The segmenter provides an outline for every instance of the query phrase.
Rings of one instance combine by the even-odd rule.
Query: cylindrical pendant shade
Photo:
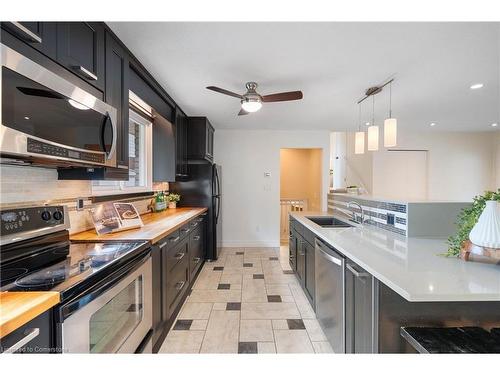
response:
[[[379,147],[379,127],[377,126],[369,126],[368,129],[368,147],[367,147],[369,151],[377,151]]]
[[[364,154],[365,142],[365,132],[356,132],[355,135],[355,154]]]
[[[397,145],[397,119],[393,118],[389,118],[384,121],[384,147],[393,147]]]

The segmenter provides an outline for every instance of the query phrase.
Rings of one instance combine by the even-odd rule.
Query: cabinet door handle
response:
[[[203,221],[205,219],[201,218],[199,218],[195,220],[199,223]]]
[[[200,240],[200,236],[196,235],[198,236],[193,236],[193,240],[196,241]]]
[[[365,277],[369,277],[370,275],[369,273],[356,270],[352,265],[348,264],[346,264],[346,268],[356,277],[360,278]]]
[[[26,41],[28,42],[41,44],[42,42],[42,38],[38,35],[34,33],[24,26],[19,22],[11,22],[7,25],[10,25],[10,29],[15,33]]]
[[[194,221],[196,222],[192,222],[191,225],[192,227],[196,227],[198,224],[198,222]]]
[[[175,243],[181,238],[178,236],[174,237],[170,237],[169,240],[171,242]]]
[[[165,242],[162,243],[158,245],[159,249],[163,249],[167,244],[166,240]]]
[[[75,70],[81,75],[90,80],[97,81],[98,79],[98,77],[94,74],[82,66],[73,66],[74,71]]]
[[[26,336],[23,337],[23,338],[13,345],[5,350],[4,351],[3,353],[7,354],[9,353],[13,353],[31,341],[40,334],[40,329],[38,328],[35,328],[28,330]]]
[[[185,253],[177,253],[175,256],[175,257],[177,260],[181,260],[185,255]]]
[[[193,259],[194,263],[197,264],[200,262],[201,258],[200,257],[196,257],[194,258]]]
[[[180,231],[184,233],[189,233],[190,231],[190,229],[188,228],[182,228]]]
[[[183,286],[185,285],[185,281],[181,281],[183,282],[179,282],[175,284],[175,289],[178,290],[182,290]]]

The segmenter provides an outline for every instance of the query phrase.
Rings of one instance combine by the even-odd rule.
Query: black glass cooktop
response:
[[[111,272],[122,264],[145,250],[147,242],[109,243],[68,243],[53,248],[47,249],[36,254],[2,265],[0,272],[0,290],[37,291],[60,291],[63,299],[78,290],[91,280],[95,282]]]

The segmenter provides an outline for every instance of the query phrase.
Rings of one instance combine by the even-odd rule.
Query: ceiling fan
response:
[[[259,85],[255,82],[247,82],[246,85],[247,92],[241,95],[215,86],[208,86],[207,89],[233,97],[239,98],[241,102],[241,109],[237,116],[245,115],[257,111],[262,107],[262,103],[275,102],[298,100],[303,98],[303,95],[301,91],[294,91],[278,93],[267,95],[261,95],[255,91]]]

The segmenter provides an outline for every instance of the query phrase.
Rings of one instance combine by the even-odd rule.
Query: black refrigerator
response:
[[[174,192],[182,195],[178,207],[208,207],[208,213],[206,229],[206,253],[205,255],[207,260],[216,260],[218,257],[218,251],[217,244],[222,242],[221,239],[221,166],[207,162],[201,162],[188,165],[188,176],[182,181],[178,181],[174,183],[170,183],[170,192]]]

